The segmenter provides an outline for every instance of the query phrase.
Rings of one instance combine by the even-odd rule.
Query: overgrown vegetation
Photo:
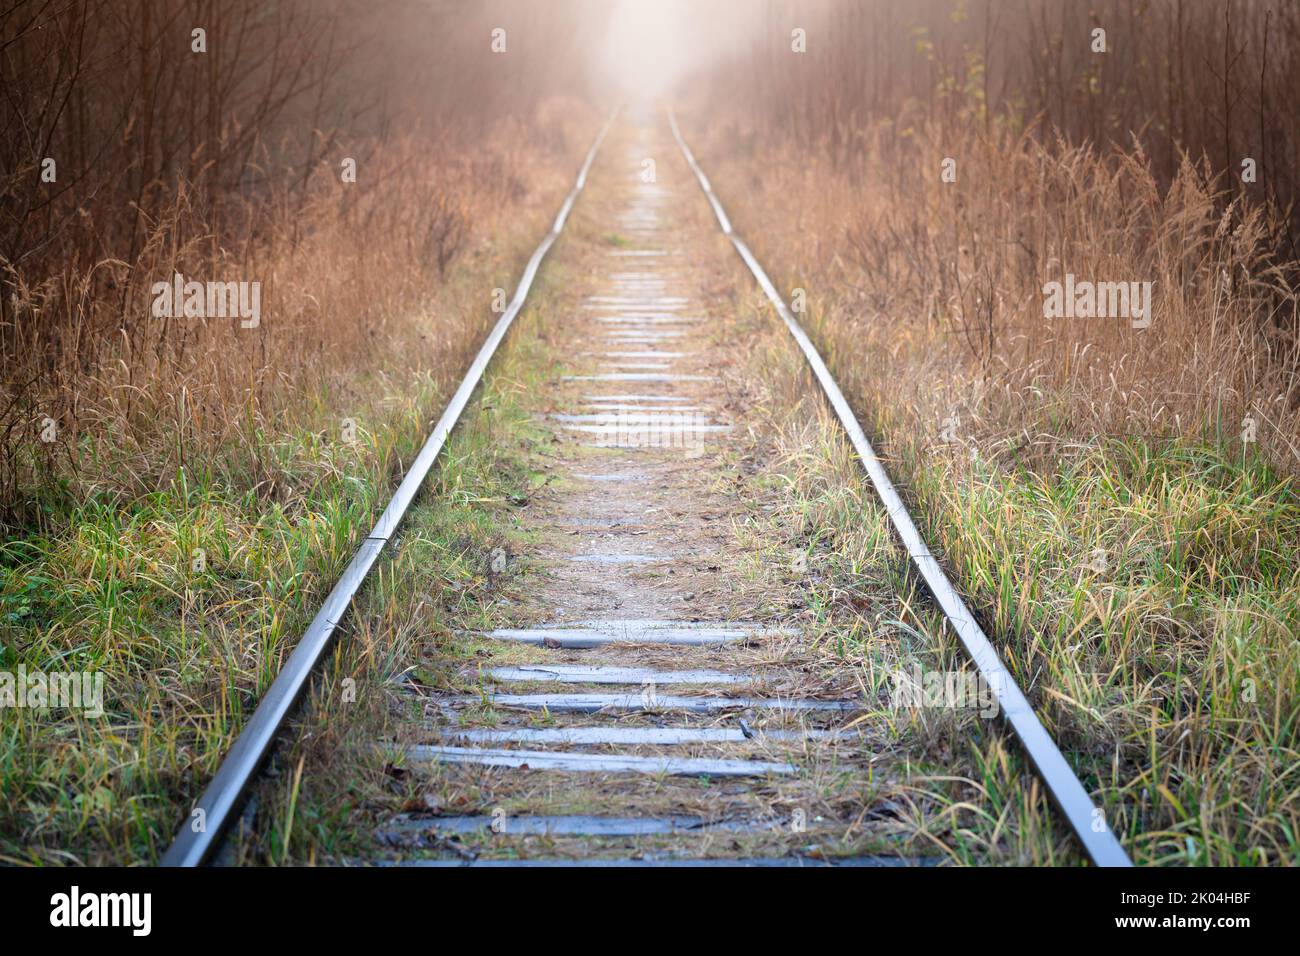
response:
[[[565,43],[525,5],[506,3],[468,15],[443,4],[318,2],[209,4],[144,0],[135,4],[17,5],[0,15],[0,72],[5,88],[0,187],[0,518],[8,532],[0,557],[0,671],[92,671],[105,677],[105,717],[58,709],[0,707],[0,858],[10,862],[126,862],[157,858],[417,449],[492,320],[492,289],[510,287],[554,212],[598,123],[576,99],[572,71],[543,69],[535,52],[493,61],[485,18]],[[153,284],[180,273],[186,280],[261,283],[261,318],[153,315]],[[481,99],[472,109],[458,83],[479,82]],[[422,45],[437,39],[441,55],[430,62]]]
[[[734,17],[740,53],[693,82],[686,131],[736,225],[786,291],[807,290],[806,321],[944,558],[1047,724],[1138,862],[1259,865],[1300,861],[1300,582],[1293,557],[1300,545],[1300,250],[1297,246],[1300,8],[1254,0],[1066,3],[1031,0],[782,0]],[[493,289],[510,289],[597,125],[582,88],[578,51],[597,42],[602,4],[576,0],[542,11],[529,2],[88,0],[71,4],[14,3],[0,15],[0,672],[91,671],[106,676],[105,716],[26,707],[0,707],[0,861],[32,864],[152,861],[160,854],[412,455],[490,321]],[[530,479],[492,445],[491,401],[518,413],[501,389],[452,447],[434,500],[412,517],[408,545],[383,567],[317,695],[331,701],[344,674],[372,677],[409,664],[417,634],[489,611],[496,595],[477,554],[507,533],[508,499]],[[854,585],[867,557],[892,567],[878,513],[838,483],[846,464],[823,447],[815,469],[792,437],[789,492],[771,515],[828,571],[805,595],[835,652],[855,659],[879,693],[892,663],[911,653],[948,668],[960,658],[904,574]],[[1067,862],[1077,859],[1005,739],[957,715],[920,728],[928,775],[948,766],[960,780],[896,779],[912,835],[941,842],[961,861]],[[245,860],[282,862],[348,854],[379,766],[361,754],[344,789],[311,769],[384,725],[377,711],[334,726],[310,710],[265,796]],[[1150,327],[1121,318],[1044,319],[1044,284],[1065,278],[1154,284]],[[174,278],[261,284],[260,318],[153,315],[154,284]],[[804,380],[771,368],[778,392]],[[498,26],[512,55],[491,52]]]
[[[346,0],[265,4],[140,0],[124,16],[119,4],[16,5],[0,18],[3,136],[0,140],[0,349],[4,401],[0,409],[0,518],[15,528],[39,518],[39,506],[80,502],[87,493],[138,495],[165,485],[183,464],[192,472],[211,469],[272,499],[296,480],[275,467],[261,440],[290,409],[332,403],[366,371],[416,368],[439,360],[464,332],[418,321],[459,257],[488,253],[483,241],[514,221],[521,207],[541,212],[585,143],[591,120],[573,101],[543,100],[547,90],[574,92],[570,76],[536,61],[536,40],[558,43],[555,25],[510,2],[475,14],[395,0],[379,8]],[[260,283],[261,316],[156,315],[154,285],[179,275],[188,281]],[[491,17],[534,36],[533,54],[494,58],[488,41]],[[456,93],[477,80],[481,93],[474,108]],[[444,53],[431,62],[420,46],[436,40]],[[474,298],[490,304],[491,285]]]
[[[400,540],[378,566],[337,647],[288,734],[287,743],[256,788],[245,826],[229,843],[228,863],[330,863],[368,858],[376,852],[375,829],[391,812],[407,809],[430,810],[430,799],[415,777],[387,766],[392,757],[376,745],[422,717],[419,706],[402,698],[400,679],[442,683],[446,669],[482,652],[460,629],[503,625],[518,603],[520,567],[515,557],[525,541],[518,516],[534,491],[555,477],[536,470],[528,451],[539,427],[526,403],[552,366],[553,359],[536,337],[556,313],[548,293],[556,287],[555,264],[549,262],[546,277],[530,292],[529,305],[463,421],[454,432],[424,496],[409,512]],[[491,558],[496,548],[511,556],[502,572],[493,571]],[[353,694],[343,693],[346,678],[352,678]]]
[[[1195,126],[1171,126],[1159,90],[1187,97],[1203,87],[1206,74],[1175,87],[1138,82],[1165,68],[1193,71],[1172,46],[1151,46],[1148,38],[1184,6],[1105,4],[1091,13],[1043,4],[1005,36],[980,30],[1012,12],[1001,4],[932,3],[919,6],[830,4],[799,21],[810,30],[807,60],[772,41],[717,73],[717,88],[752,90],[737,76],[765,73],[758,95],[733,97],[729,119],[690,123],[697,152],[735,223],[785,289],[806,288],[809,325],[896,474],[912,492],[929,541],[939,546],[1062,747],[1097,791],[1111,824],[1140,863],[1278,864],[1296,862],[1300,688],[1298,581],[1292,559],[1300,542],[1300,506],[1294,481],[1300,437],[1296,397],[1297,297],[1288,227],[1291,187],[1277,169],[1290,147],[1267,132],[1295,105],[1269,98],[1291,74],[1297,31],[1284,14],[1247,3],[1226,5],[1235,40],[1217,33],[1207,5],[1180,22],[1186,50],[1228,50],[1227,113],[1207,104]],[[1150,328],[1135,328],[1127,318],[1043,318],[1044,284],[1069,274],[1096,281],[1153,281],[1155,308]],[[901,33],[919,38],[906,51],[894,42],[888,73],[902,88],[839,83],[853,52]],[[1147,42],[1148,58],[1088,59],[1091,25],[1106,27],[1111,48]],[[1237,155],[1274,156],[1268,190],[1240,183]],[[1015,41],[1068,52],[1021,76]],[[1264,149],[1239,107],[1260,89]],[[1098,94],[1092,80],[1117,69],[1128,74],[1123,89]],[[1245,70],[1235,43],[1261,54],[1266,35],[1272,52]],[[873,42],[867,27],[884,19],[895,33]],[[1058,103],[1031,80],[1068,91]],[[955,159],[956,181],[943,181],[944,159]]]

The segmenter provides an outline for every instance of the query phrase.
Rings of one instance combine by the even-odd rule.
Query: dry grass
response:
[[[240,0],[197,6],[188,0],[11,5],[0,17],[0,434],[0,672],[90,671],[104,678],[104,717],[58,708],[0,707],[0,860],[38,863],[155,860],[422,441],[494,317],[494,289],[511,289],[596,129],[595,117],[574,96],[582,84],[568,50],[581,41],[574,22],[511,0],[465,7],[409,0]],[[179,274],[192,281],[261,283],[260,321],[251,328],[238,317],[157,316],[152,286]],[[532,40],[496,57],[485,39],[497,24]]]
[[[1300,585],[1290,559],[1300,545],[1300,506],[1293,481],[1300,424],[1295,412],[1296,293],[1264,243],[1267,209],[1222,204],[1205,172],[1186,164],[1168,189],[1158,188],[1139,149],[1105,154],[994,130],[913,128],[903,121],[879,126],[855,168],[834,172],[821,163],[819,145],[751,137],[733,125],[724,136],[696,134],[697,152],[735,223],[785,290],[807,289],[810,328],[895,473],[912,492],[923,527],[996,635],[1005,657],[1136,860],[1146,863],[1292,863],[1300,857],[1293,835],[1300,812],[1295,723],[1300,702]],[[1139,331],[1122,319],[1043,319],[1042,285],[1066,272],[1097,280],[1154,280],[1156,308],[1152,327]],[[940,183],[940,161],[959,156],[957,183]],[[1243,443],[1239,434],[1247,414],[1257,419],[1258,443]],[[1031,831],[1025,859],[1046,858]]]
[[[92,498],[135,497],[167,487],[184,470],[282,503],[317,478],[268,446],[284,415],[337,410],[338,417],[317,423],[337,433],[341,417],[357,417],[368,402],[366,377],[378,370],[393,378],[445,364],[453,370],[488,316],[493,287],[508,287],[518,247],[502,248],[487,241],[523,207],[540,221],[576,142],[542,165],[521,159],[529,131],[507,126],[500,131],[501,150],[473,153],[445,147],[431,154],[422,140],[399,141],[363,169],[358,184],[340,182],[330,169],[318,175],[301,204],[287,195],[244,206],[250,230],[239,248],[220,246],[213,256],[210,226],[189,208],[184,185],[149,233],[135,263],[107,259],[82,267],[72,262],[34,286],[11,266],[13,329],[5,450],[7,500],[17,520],[33,518],[19,502],[60,504]],[[261,320],[258,328],[243,328],[238,318],[151,318],[151,285],[179,273],[189,278],[262,282]],[[482,288],[468,290],[475,308],[455,308],[437,289],[462,255],[482,271]],[[48,444],[39,440],[40,423],[47,416],[57,422],[57,439]]]
[[[1300,411],[1295,374],[1300,331],[1300,299],[1288,280],[1294,264],[1279,262],[1267,245],[1267,209],[1232,203],[1225,209],[1206,171],[1185,163],[1171,187],[1161,190],[1139,150],[1099,156],[1095,151],[999,132],[990,141],[974,130],[913,129],[902,119],[877,129],[870,148],[852,174],[836,174],[808,146],[761,142],[730,130],[731,149],[714,146],[710,166],[729,168],[731,205],[754,225],[748,232],[760,246],[774,247],[770,223],[781,221],[789,253],[773,261],[792,286],[807,286],[812,322],[832,326],[857,344],[888,343],[872,367],[886,380],[898,369],[924,367],[908,398],[923,402],[937,432],[944,418],[957,415],[961,434],[987,444],[1035,449],[1059,427],[1097,434],[1198,435],[1230,441],[1248,413],[1256,418],[1260,451],[1279,465],[1300,466]],[[1068,273],[1094,281],[1152,281],[1153,326],[1141,330],[1122,318],[1043,319],[1043,285]],[[942,160],[958,157],[958,182],[940,182]]]
[[[496,150],[420,154],[415,145],[387,157],[385,174],[366,190],[322,178],[301,208],[268,204],[249,243],[210,262],[179,237],[203,232],[194,222],[158,223],[137,271],[264,278],[261,327],[242,330],[236,320],[173,320],[136,343],[95,332],[99,297],[84,308],[58,290],[33,290],[21,307],[47,313],[52,327],[82,335],[86,349],[63,354],[17,408],[60,407],[60,442],[45,449],[29,435],[18,445],[23,494],[40,503],[42,528],[7,542],[0,574],[4,669],[93,671],[105,675],[106,717],[59,710],[4,709],[0,855],[10,861],[124,862],[156,858],[217,763],[421,440],[492,320],[492,288],[509,288],[564,192],[594,123],[578,114],[555,150],[521,157],[528,130],[502,126]],[[97,289],[103,265],[81,273],[69,268],[63,288]],[[345,418],[356,424],[355,442],[347,440]]]

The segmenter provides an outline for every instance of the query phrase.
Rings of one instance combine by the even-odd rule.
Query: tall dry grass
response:
[[[103,715],[67,708],[0,707],[0,860],[10,863],[149,861],[160,855],[399,479],[496,316],[492,290],[511,287],[570,183],[599,120],[575,95],[564,19],[512,0],[474,6],[406,0],[230,0],[87,0],[76,4],[13,5],[0,12],[0,461],[0,672],[82,671],[104,678]],[[178,273],[190,280],[261,283],[261,321],[152,315],[152,285]],[[489,25],[508,28],[515,56],[491,53]],[[190,50],[194,26],[207,29],[207,53]],[[561,67],[548,72],[537,51],[555,53]],[[41,179],[45,157],[58,162],[55,180]],[[343,160],[356,160],[356,182],[343,181]]]
[[[461,257],[475,253],[506,217],[541,207],[589,131],[591,117],[572,97],[581,87],[571,59],[560,55],[581,41],[563,9],[549,16],[513,0],[466,8],[401,0],[295,0],[270,6],[251,0],[215,4],[202,0],[89,1],[71,5],[14,6],[0,13],[0,122],[0,523],[16,531],[96,492],[130,499],[175,476],[180,465],[220,471],[232,484],[269,494],[291,479],[270,469],[261,444],[287,410],[346,393],[360,373],[440,364],[477,330],[449,326],[421,310]],[[177,273],[197,281],[261,282],[263,319],[255,330],[230,319],[154,318],[150,286]],[[499,24],[515,39],[505,55],[492,54],[489,31]],[[356,183],[342,182],[343,160],[357,162]]]
[[[1300,796],[1292,775],[1300,752],[1300,580],[1292,558],[1300,546],[1300,417],[1297,413],[1299,264],[1290,240],[1294,208],[1277,170],[1295,145],[1267,130],[1293,103],[1263,117],[1273,171],[1267,188],[1241,182],[1235,163],[1245,131],[1232,105],[1248,101],[1244,70],[1229,71],[1227,112],[1210,99],[1206,74],[1173,83],[1143,83],[1179,60],[1166,45],[1124,64],[1126,86],[1098,95],[1086,57],[1009,59],[1026,26],[1048,21],[1046,50],[1077,40],[1080,21],[1102,19],[1113,43],[1154,17],[1194,13],[1191,4],[1103,4],[1094,12],[1072,5],[1073,4],[823,4],[840,30],[809,34],[808,54],[791,54],[782,4],[758,48],[715,73],[715,89],[740,91],[723,111],[698,101],[683,125],[735,226],[784,290],[806,289],[806,323],[913,506],[923,534],[968,596],[1008,665],[1136,862],[1147,864],[1295,864]],[[1129,318],[1047,318],[1044,286],[1069,274],[1092,282],[1153,282],[1151,327],[1134,328]],[[971,776],[971,801],[1029,786],[1024,766],[1007,767],[996,734],[973,734],[976,762],[1000,766],[995,783]],[[1271,17],[1263,102],[1294,69],[1295,30],[1288,13]],[[1205,5],[1199,5],[1184,48],[1223,49]],[[1215,9],[1258,39],[1267,8],[1234,2]],[[954,826],[980,833],[981,814],[953,805]],[[950,654],[952,639],[941,629],[927,636],[927,650]],[[982,25],[1024,12],[1003,38]],[[1017,845],[999,826],[975,840]],[[892,19],[882,39],[867,34],[873,18]],[[876,78],[863,84],[838,82],[857,68]],[[1189,125],[1171,127],[1168,94]],[[955,160],[955,182],[943,181],[944,159]],[[1062,103],[1042,99],[1043,89],[1066,91]],[[868,660],[879,652],[875,639],[858,651]],[[1024,862],[1052,859],[1029,847]],[[888,44],[902,30],[915,44]],[[866,618],[846,602],[835,612]],[[1009,78],[1028,63],[1023,86]]]
[[[346,416],[348,394],[365,387],[364,376],[379,371],[394,377],[458,357],[490,314],[491,286],[479,290],[478,311],[433,312],[434,291],[463,255],[485,255],[485,244],[507,212],[542,211],[562,179],[576,139],[547,166],[522,157],[528,131],[501,129],[503,149],[475,154],[407,139],[390,143],[353,184],[341,182],[331,169],[316,174],[303,197],[279,193],[238,209],[256,229],[211,252],[211,226],[191,204],[189,186],[180,183],[169,206],[149,224],[134,264],[113,258],[70,264],[34,283],[17,270],[10,272],[11,360],[7,370],[22,386],[10,394],[3,459],[7,502],[34,501],[59,476],[59,494],[70,500],[108,491],[128,498],[154,490],[184,468],[220,471],[228,482],[273,496],[294,478],[271,468],[263,445],[289,412],[323,402]],[[235,318],[153,318],[150,286],[177,273],[189,278],[262,282],[261,324],[247,329]],[[49,444],[37,440],[38,421],[47,416],[58,423],[58,438]]]
[[[877,127],[853,174],[835,174],[813,147],[755,140],[734,154],[718,139],[713,156],[746,184],[745,212],[759,246],[780,242],[779,266],[793,285],[805,283],[818,316],[840,340],[872,353],[873,377],[912,383],[907,398],[924,405],[929,422],[957,414],[991,440],[1027,444],[1025,436],[1107,434],[1236,436],[1247,416],[1255,418],[1261,447],[1279,464],[1300,465],[1300,419],[1296,393],[1300,314],[1293,268],[1270,244],[1272,209],[1226,195],[1205,165],[1186,161],[1168,188],[1161,187],[1142,149],[1106,151],[1002,131],[907,126],[903,120]],[[1093,281],[1152,281],[1153,324],[1139,329],[1124,317],[1044,319],[1044,285],[1067,274]],[[944,158],[957,157],[958,183],[939,182]],[[763,169],[760,181],[744,169]]]
[[[714,165],[727,164],[748,194],[737,215],[752,216],[754,240],[763,245],[773,223],[790,224],[773,263],[796,284],[805,277],[829,327],[878,354],[871,361],[904,371],[929,422],[958,414],[985,428],[988,441],[1027,445],[1038,434],[1237,435],[1252,418],[1263,450],[1274,463],[1300,467],[1296,374],[1300,367],[1300,256],[1290,238],[1296,193],[1290,161],[1300,143],[1290,122],[1300,29],[1294,13],[1243,0],[1223,5],[1102,3],[1087,10],[1068,3],[927,2],[858,4],[827,0],[809,5],[770,4],[750,49],[705,74]],[[1067,275],[1094,282],[1152,282],[1155,314],[1147,330],[1115,318],[1043,319],[1044,285]],[[792,52],[790,29],[807,30],[807,53]],[[1243,182],[1238,158],[1256,160],[1256,181]],[[1106,29],[1107,53],[1090,51],[1094,28]],[[954,163],[956,182],[943,180],[944,160]]]
[[[762,131],[814,142],[835,167],[851,168],[872,122],[904,112],[938,122],[943,130],[967,118],[986,130],[1003,121],[1022,127],[1038,120],[1044,132],[1059,131],[1069,142],[1128,148],[1138,136],[1159,180],[1166,185],[1179,171],[1183,154],[1209,157],[1216,169],[1239,172],[1244,157],[1256,160],[1255,182],[1234,181],[1231,188],[1258,201],[1267,198],[1288,210],[1300,196],[1300,103],[1293,94],[1300,82],[1300,7],[1261,0],[1100,0],[1087,4],[1053,0],[771,0],[758,11],[756,38],[723,66],[694,80],[710,101],[731,106]],[[1300,258],[1293,214],[1277,238]],[[791,55],[791,30],[806,32],[806,54]]]

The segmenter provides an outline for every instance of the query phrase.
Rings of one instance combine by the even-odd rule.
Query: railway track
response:
[[[772,609],[795,602],[795,588],[778,584],[746,589],[723,565],[746,504],[727,490],[747,431],[746,410],[721,372],[733,347],[715,320],[726,299],[709,293],[728,243],[738,253],[792,334],[844,429],[905,548],[1085,851],[1098,865],[1128,865],[1129,860],[920,535],[834,379],[761,266],[739,238],[670,113],[667,126],[622,127],[599,169],[607,202],[584,221],[585,275],[551,337],[566,366],[533,401],[557,487],[529,509],[531,598],[511,625],[459,636],[475,653],[455,662],[445,686],[408,681],[394,694],[412,715],[383,746],[392,764],[425,776],[435,791],[475,794],[473,813],[393,814],[377,830],[370,862],[424,866],[583,865],[898,866],[939,862],[940,855],[898,852],[872,821],[891,812],[869,799],[879,738],[859,685],[816,664],[808,633]],[[593,145],[553,227],[530,261],[514,297],[392,501],[284,668],[163,860],[164,865],[197,865],[210,857],[345,611],[401,520],[529,292],[539,265],[566,225],[609,126]],[[706,236],[696,183],[722,230]],[[685,163],[669,160],[674,141]]]

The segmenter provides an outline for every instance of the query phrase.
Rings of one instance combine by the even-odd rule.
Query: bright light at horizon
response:
[[[701,65],[706,60],[734,47],[745,27],[738,20],[753,22],[751,18],[739,15],[748,8],[731,4],[711,5],[689,0],[619,0],[610,17],[608,31],[601,46],[599,67],[610,81],[617,84],[628,97],[650,100],[665,93],[688,71]]]

